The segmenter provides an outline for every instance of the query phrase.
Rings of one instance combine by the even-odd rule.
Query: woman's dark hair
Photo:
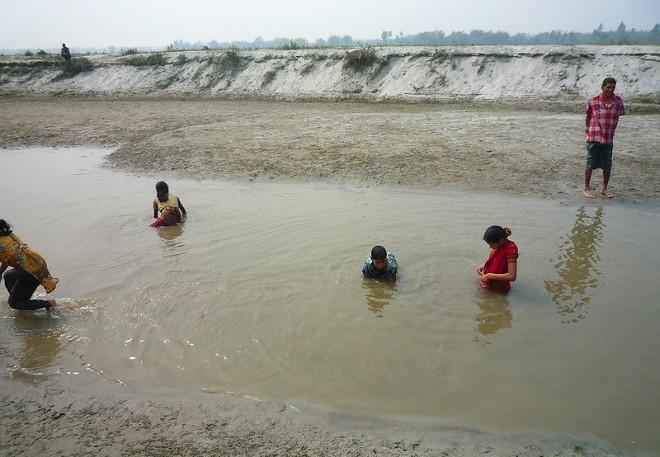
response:
[[[12,226],[3,219],[0,219],[0,235],[4,236],[9,234],[12,233]]]
[[[160,182],[157,182],[155,187],[157,193],[165,193],[169,192],[169,189],[167,183],[163,181],[158,181]]]
[[[382,246],[376,246],[372,248],[371,253],[371,259],[376,260],[382,260],[386,259],[387,255],[386,249]]]
[[[507,238],[511,234],[511,230],[507,228],[502,228],[504,227],[494,225],[487,228],[484,234],[483,239],[486,243],[495,243]]]
[[[157,196],[159,201],[163,202],[167,201],[167,194],[169,193],[169,189],[167,183],[163,181],[159,181],[158,183],[157,181],[155,188],[156,188]]]

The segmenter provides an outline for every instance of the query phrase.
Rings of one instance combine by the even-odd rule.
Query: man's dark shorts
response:
[[[595,142],[587,142],[586,145],[587,153],[586,166],[587,168],[596,169],[600,168],[604,170],[609,170],[612,166],[612,158],[613,144],[603,144]]]

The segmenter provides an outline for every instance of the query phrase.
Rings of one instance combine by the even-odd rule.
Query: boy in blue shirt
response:
[[[395,257],[392,253],[388,253],[383,246],[374,246],[371,251],[371,256],[366,260],[362,269],[363,278],[369,278],[387,281],[395,283],[398,270],[398,265]]]

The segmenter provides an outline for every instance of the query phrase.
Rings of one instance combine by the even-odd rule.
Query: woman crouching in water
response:
[[[507,237],[511,235],[511,229],[507,227],[495,226],[491,226],[485,231],[483,239],[489,246],[491,250],[488,258],[483,266],[477,268],[477,272],[480,276],[480,285],[485,289],[507,293],[511,288],[510,282],[516,281],[517,275],[517,268],[518,248],[516,244]]]
[[[178,197],[170,193],[167,183],[163,181],[159,181],[156,185],[157,196],[153,203],[153,217],[157,219],[151,225],[151,227],[171,226],[182,222],[186,214],[186,211]]]
[[[47,293],[51,293],[55,288],[58,282],[57,278],[51,276],[48,270],[46,262],[42,256],[28,247],[12,230],[12,226],[0,218],[0,280],[4,277],[5,285],[9,293],[8,303],[11,308],[19,310],[34,310],[42,308],[48,310],[57,305],[55,300],[32,300],[31,298],[38,286],[42,285]],[[13,267],[7,271],[7,267]]]

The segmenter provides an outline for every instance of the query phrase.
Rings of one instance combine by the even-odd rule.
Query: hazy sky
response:
[[[178,39],[190,42],[245,40],[251,41],[258,36],[268,39],[279,37],[303,37],[309,40],[347,34],[357,39],[377,38],[384,29],[409,34],[435,30],[468,32],[474,29],[535,33],[553,30],[590,32],[602,22],[607,30],[616,28],[622,20],[629,28],[648,30],[660,21],[660,0],[365,0],[242,0],[0,0],[0,48],[54,48],[65,42],[72,47],[95,47],[164,46]]]

